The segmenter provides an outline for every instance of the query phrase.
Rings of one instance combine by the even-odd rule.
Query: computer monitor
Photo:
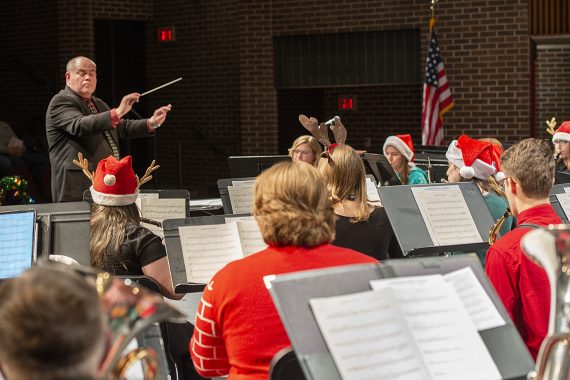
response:
[[[26,210],[24,211],[18,211],[4,212],[0,213],[0,280],[15,277],[19,275],[31,267],[36,257],[36,218],[34,210]]]
[[[400,181],[389,162],[384,155],[380,154],[367,153],[363,153],[363,159],[367,168],[367,171],[374,175],[376,182],[382,186],[401,185]]]
[[[267,169],[276,163],[282,161],[290,161],[291,157],[287,155],[271,155],[267,156],[231,156],[228,158],[228,162],[230,169],[231,177],[236,178],[251,177],[255,177],[263,171]]]

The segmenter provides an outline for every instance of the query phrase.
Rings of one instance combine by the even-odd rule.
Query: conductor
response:
[[[139,100],[140,93],[132,93],[124,96],[118,107],[112,109],[102,100],[93,96],[97,83],[96,64],[89,58],[79,56],[72,59],[67,63],[65,77],[67,86],[51,99],[46,114],[46,128],[51,166],[53,202],[81,201],[83,192],[89,188],[90,182],[76,165],[72,161],[80,151],[88,161],[94,165],[101,160],[111,155],[118,159],[120,158],[118,138],[135,138],[148,136],[166,120],[167,113],[172,109],[170,104],[156,109],[150,119],[136,120],[121,119],[131,110],[133,104]],[[93,171],[95,167],[89,169]]]

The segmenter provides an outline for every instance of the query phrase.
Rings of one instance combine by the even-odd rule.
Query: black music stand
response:
[[[561,218],[563,223],[569,223],[569,217],[565,213],[556,196],[556,194],[561,194],[565,193],[565,188],[570,188],[570,183],[562,183],[560,184],[555,184],[552,188],[550,194],[550,203],[559,217]]]
[[[231,156],[228,158],[228,162],[230,169],[230,175],[237,178],[242,177],[255,177],[263,171],[280,161],[291,161],[291,157],[287,155],[270,155],[266,156]]]
[[[555,184],[566,184],[570,183],[570,173],[566,172],[559,171],[555,171]]]
[[[353,265],[279,275],[271,281],[269,290],[291,342],[306,378],[310,380],[342,380],[310,308],[309,302],[310,298],[327,297],[355,293],[370,290],[369,281],[384,278],[448,273],[466,267],[470,267],[507,324],[479,332],[503,379],[526,379],[526,375],[534,366],[534,362],[503,305],[486,276],[476,255],[461,255],[452,257],[441,257],[419,258],[407,260],[389,260],[381,264]]]
[[[477,185],[473,182],[461,182],[452,184],[437,184],[406,186],[386,186],[378,188],[381,199],[393,229],[399,245],[404,256],[435,255],[450,252],[472,252],[488,249],[488,234],[495,222]],[[481,236],[482,242],[466,244],[439,246],[434,245],[411,190],[413,187],[454,186],[459,186],[466,203]]]
[[[224,211],[224,214],[234,214],[232,207],[230,198],[228,190],[228,186],[232,186],[234,181],[240,182],[238,181],[250,181],[255,180],[255,177],[246,177],[242,178],[234,178],[218,179],[217,184]]]
[[[2,207],[2,211],[28,210],[32,209],[36,211],[38,226],[38,257],[52,255],[50,254],[69,256],[81,264],[86,265],[91,265],[89,244],[90,238],[90,207],[88,203],[84,202],[64,202],[62,203],[38,204],[7,206]]]
[[[206,284],[200,283],[189,282],[187,277],[178,227],[193,225],[225,224],[225,215],[216,215],[214,216],[194,217],[182,219],[168,219],[162,222],[164,235],[164,239],[168,255],[167,255],[175,292],[178,293],[193,293],[203,291]]]
[[[398,177],[394,171],[392,167],[384,155],[380,154],[367,153],[363,153],[363,159],[367,168],[367,172],[371,172],[374,176],[376,180],[376,183],[380,184],[380,186],[402,185]]]

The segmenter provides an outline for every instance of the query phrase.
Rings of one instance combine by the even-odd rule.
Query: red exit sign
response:
[[[357,108],[356,95],[340,95],[338,98],[338,110],[341,111],[345,111],[356,110]]]
[[[157,30],[157,34],[158,42],[171,42],[175,41],[175,33],[174,26],[168,26],[166,27],[159,27]]]

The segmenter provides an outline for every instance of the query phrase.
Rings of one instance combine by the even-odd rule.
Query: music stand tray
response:
[[[363,153],[363,159],[367,167],[372,173],[376,179],[376,182],[381,186],[402,185],[398,177],[394,171],[392,167],[384,155],[380,154],[367,153]]]

